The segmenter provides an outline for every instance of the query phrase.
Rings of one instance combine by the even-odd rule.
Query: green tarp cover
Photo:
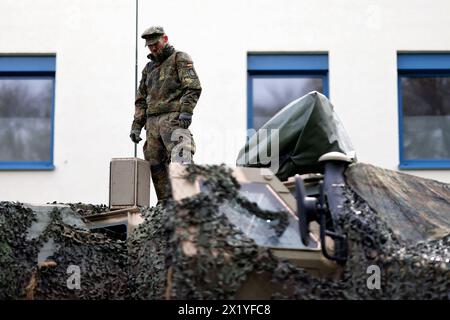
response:
[[[319,157],[326,153],[335,151],[343,153],[352,158],[356,156],[349,138],[330,101],[323,94],[313,91],[287,105],[266,123],[252,136],[248,140],[244,148],[240,150],[237,161],[237,166],[262,167],[269,167],[281,181],[298,173],[322,172],[323,168],[318,162]],[[279,141],[279,163],[275,166],[273,161],[268,164],[264,159],[264,155],[270,155],[270,159],[275,159],[269,150],[273,150],[272,144],[274,139],[269,138],[274,129],[278,129]]]

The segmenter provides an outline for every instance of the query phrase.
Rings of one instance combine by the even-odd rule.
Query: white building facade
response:
[[[160,1],[138,0],[138,34],[151,25],[162,25],[175,48],[190,54],[204,90],[195,109],[191,128],[198,149],[194,161],[199,164],[224,163],[234,167],[238,152],[245,142],[247,129],[257,126],[257,116],[269,115],[271,106],[257,105],[258,99],[264,102],[299,95],[301,90],[317,89],[327,95],[333,104],[351,139],[359,161],[449,183],[450,179],[450,40],[446,33],[450,28],[450,2],[445,0],[428,1],[422,0],[345,0],[341,1],[323,0],[236,1],[176,0]],[[42,203],[54,201],[63,202],[108,203],[109,163],[112,158],[134,157],[134,148],[129,133],[134,110],[136,9],[134,0],[39,0],[0,0],[0,118],[3,128],[0,132],[0,200]],[[139,36],[137,50],[139,75],[147,60],[148,50]],[[24,93],[8,100],[8,95],[16,85],[25,85]],[[142,144],[138,145],[138,157],[142,158]],[[40,142],[43,146],[32,152]],[[40,135],[42,126],[46,134]]]

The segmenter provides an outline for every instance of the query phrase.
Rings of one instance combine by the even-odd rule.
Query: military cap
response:
[[[161,36],[165,34],[163,27],[159,26],[151,26],[151,27],[145,30],[141,36],[142,38],[146,40],[146,46],[155,44],[159,39]]]

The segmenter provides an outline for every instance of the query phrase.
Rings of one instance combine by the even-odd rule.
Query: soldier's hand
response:
[[[138,142],[142,140],[140,137],[141,130],[136,129],[132,129],[130,133],[130,137],[133,142],[136,143],[140,143]]]
[[[187,129],[190,125],[192,121],[192,114],[184,112],[182,112],[181,114],[180,112],[179,119],[180,127]]]

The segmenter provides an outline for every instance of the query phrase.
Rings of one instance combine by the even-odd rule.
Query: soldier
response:
[[[186,53],[176,50],[168,42],[168,37],[161,26],[153,26],[144,31],[142,37],[150,51],[148,56],[150,60],[143,69],[142,76],[136,95],[135,104],[135,112],[130,135],[131,140],[135,143],[139,143],[141,130],[145,125],[146,133],[146,140],[143,149],[145,159],[150,162],[150,167],[153,183],[158,199],[158,204],[164,204],[171,196],[170,184],[168,174],[168,165],[171,161],[184,162],[189,162],[195,152],[195,145],[189,127],[191,123],[194,108],[201,94],[201,87],[199,79],[195,71],[191,57]]]

